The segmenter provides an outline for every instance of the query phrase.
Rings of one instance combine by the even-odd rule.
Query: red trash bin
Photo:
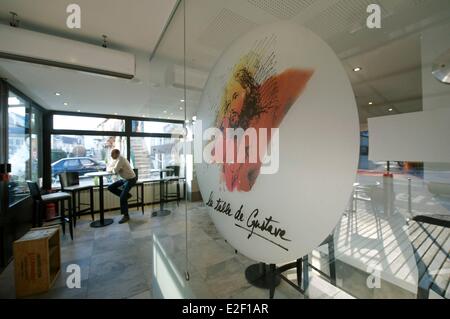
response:
[[[45,219],[48,220],[49,220],[56,217],[56,204],[54,203],[48,203],[46,204]]]

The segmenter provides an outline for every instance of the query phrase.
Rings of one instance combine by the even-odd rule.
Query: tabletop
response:
[[[171,169],[151,169],[150,172],[172,172],[175,170]]]
[[[96,177],[98,176],[99,177],[115,175],[114,173],[105,171],[100,171],[96,172],[92,172],[84,174],[85,176]]]

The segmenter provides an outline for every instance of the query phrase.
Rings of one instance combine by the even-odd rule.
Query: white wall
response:
[[[423,112],[376,118],[369,119],[369,147],[370,151],[369,158],[375,160],[424,161],[424,177],[426,181],[436,181],[450,183],[450,130],[450,85],[441,83],[432,76],[432,62],[450,48],[450,23],[443,25],[424,31],[421,37],[422,71]]]
[[[425,162],[439,163],[446,162],[450,163],[450,148],[449,144],[450,132],[450,108],[441,108],[436,110],[404,114],[373,118],[369,118],[369,140],[370,146],[369,159],[373,161],[381,161],[385,160],[398,161]]]

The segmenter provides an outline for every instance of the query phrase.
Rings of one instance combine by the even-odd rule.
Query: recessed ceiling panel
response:
[[[249,31],[256,26],[256,23],[224,7],[218,14],[207,26],[199,38],[199,42],[205,45],[221,51],[229,45],[234,40],[245,33]]]
[[[321,36],[326,39],[333,35],[346,31],[352,32],[361,29],[365,24],[368,15],[367,10],[368,5],[373,3],[373,0],[340,0],[307,21],[304,25],[320,35]],[[382,12],[382,17],[386,17],[390,14],[381,6]]]
[[[248,0],[248,2],[257,7],[280,19],[291,19],[297,15],[303,10],[311,5],[315,0],[280,0],[276,1],[270,0]]]

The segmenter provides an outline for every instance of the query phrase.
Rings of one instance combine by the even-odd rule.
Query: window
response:
[[[41,164],[39,157],[41,153],[42,127],[42,116],[40,110],[32,106],[30,102],[11,91],[10,90],[8,98],[8,162],[11,163],[11,170],[10,179],[8,185],[8,200],[10,206],[29,195],[29,191],[26,182],[28,180],[38,181],[42,175]]]
[[[110,159],[110,154],[111,150],[116,148],[120,150],[122,155],[126,157],[127,148],[126,141],[126,137],[120,136],[101,136],[79,135],[59,135],[55,134],[51,136],[51,165],[52,187],[60,187],[58,174],[65,172],[78,172],[81,178],[85,180],[89,178],[83,175],[92,172],[105,170]]]
[[[139,137],[131,137],[130,143],[131,163],[133,167],[138,169],[138,174],[140,179],[146,179],[151,177],[151,170],[164,168],[168,166],[180,166],[180,176],[184,176],[184,163],[183,158],[180,154],[181,140],[177,138]]]
[[[115,148],[119,149],[124,157],[129,157],[131,165],[139,170],[139,178],[151,178],[151,169],[160,169],[169,166],[180,166],[180,175],[184,177],[184,164],[179,157],[181,144],[179,136],[183,134],[184,128],[184,122],[171,122],[153,121],[149,119],[136,120],[115,118],[93,117],[80,114],[81,116],[60,114],[54,114],[51,141],[51,169],[52,187],[56,188],[60,186],[58,175],[63,172],[78,172],[82,182],[89,182],[89,178],[84,174],[100,170],[105,170],[110,159],[110,151]],[[131,134],[124,128],[131,127]],[[129,147],[131,154],[126,154]]]
[[[125,132],[125,121],[121,119],[79,116],[59,115],[53,115],[53,128],[57,130],[77,130],[92,131],[96,131]]]
[[[171,134],[182,134],[184,126],[182,123],[173,123],[165,122],[133,120],[132,123],[132,132],[137,133],[147,133],[164,134],[162,133]]]
[[[26,183],[27,178],[29,175],[28,166],[30,159],[30,155],[29,124],[29,120],[28,116],[29,112],[28,103],[10,91],[8,99],[8,162],[12,163],[10,180],[8,185],[9,195],[9,204],[11,205],[28,195],[28,189]]]
[[[42,176],[42,161],[39,161],[39,157],[43,155],[42,148],[42,115],[40,111],[33,107],[31,117],[31,180],[36,181]]]

